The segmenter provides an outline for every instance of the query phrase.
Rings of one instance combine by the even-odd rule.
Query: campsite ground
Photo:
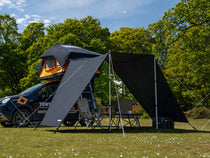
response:
[[[97,158],[101,157],[105,158],[114,157],[120,157],[131,158],[140,157],[144,158],[149,157],[158,157],[162,158],[179,157],[187,158],[196,157],[210,157],[210,124],[207,119],[193,119],[189,120],[191,124],[195,126],[199,131],[195,131],[189,124],[179,123],[175,123],[175,130],[156,130],[151,128],[151,120],[147,119],[141,119],[141,124],[143,127],[139,129],[135,128],[130,129],[125,127],[125,136],[124,138],[121,129],[118,130],[113,128],[110,134],[107,126],[102,130],[98,128],[94,130],[84,127],[78,127],[76,132],[73,127],[61,127],[57,134],[54,134],[55,128],[38,128],[35,132],[32,127],[30,128],[4,128],[0,126],[0,157],[6,158],[27,157],[55,157],[60,158],[67,157],[92,157]],[[108,119],[104,119],[104,124],[108,123]]]

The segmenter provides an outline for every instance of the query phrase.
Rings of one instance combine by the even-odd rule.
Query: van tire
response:
[[[1,125],[4,127],[13,127],[15,125],[10,122],[1,122]]]
[[[21,109],[20,108],[21,112],[20,111],[16,111],[13,116],[13,123],[15,126],[16,127],[28,127],[29,123],[29,121],[24,118],[27,118],[30,114],[31,113],[27,110],[25,109]]]

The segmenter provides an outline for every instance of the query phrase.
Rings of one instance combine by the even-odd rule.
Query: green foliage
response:
[[[22,90],[37,84],[40,82],[39,79],[39,75],[37,71],[34,67],[41,61],[39,59],[38,61],[29,66],[28,69],[29,72],[27,76],[21,79],[20,79],[19,83],[20,81],[21,88]]]
[[[166,61],[167,57],[167,53],[170,46],[166,42],[166,37],[168,37],[164,34],[166,34],[165,25],[163,21],[161,20],[159,20],[159,21],[153,24],[150,24],[148,27],[148,28],[151,32],[153,37],[154,43],[152,47],[152,51],[154,55],[155,54],[158,60],[159,65],[163,67],[164,67],[164,62]]]
[[[149,26],[149,29],[153,32],[153,36],[155,40],[155,44],[153,46],[153,52],[156,53],[159,59],[159,63],[165,63],[162,66],[166,77],[177,99],[184,110],[190,109],[195,105],[202,104],[209,107],[208,95],[210,91],[209,72],[210,65],[209,64],[210,55],[209,51],[210,49],[209,40],[210,28],[209,24],[210,20],[210,13],[209,15],[210,4],[205,0],[181,0],[174,8],[170,9],[166,12],[161,20]]]
[[[94,18],[90,16],[80,20],[74,19],[68,19],[62,23],[51,25],[46,29],[47,33],[46,37],[49,38],[47,42],[51,45],[56,44],[66,44],[78,46],[89,50],[95,51],[99,53],[104,53],[108,52],[108,49],[111,43],[109,39],[110,33],[108,29],[109,28],[101,28],[99,19],[94,19]]]
[[[112,51],[117,52],[123,52],[134,53],[147,54],[151,54],[152,52],[152,48],[153,40],[151,32],[149,30],[142,28],[135,28],[121,27],[119,31],[116,31],[112,33],[110,38],[112,42],[113,46],[113,47]]]
[[[0,88],[6,91],[5,92],[4,94],[7,95],[15,94],[19,93],[21,89],[20,90],[19,80],[24,77],[27,67],[25,67],[24,61],[25,63],[24,53],[21,49],[17,48],[15,44],[11,43],[5,43],[0,45],[0,49],[1,55],[3,58],[4,59],[0,60],[0,81],[1,83]]]
[[[25,51],[26,50],[32,45],[36,42],[43,37],[44,37],[44,29],[45,31],[44,24],[42,23],[30,23],[22,33],[22,34],[19,40],[20,44],[20,48]]]
[[[27,67],[26,67],[24,61],[25,63],[26,56],[25,56],[23,51],[18,47],[18,43],[19,35],[17,31],[17,25],[15,19],[7,14],[1,15],[0,13],[0,57],[1,55],[0,64],[0,89],[4,92],[0,94],[1,96],[14,94],[15,93],[19,93],[21,89],[20,90],[19,80],[25,75]]]
[[[203,118],[207,119],[210,119],[210,110],[209,112],[210,109],[205,108],[201,106],[199,107],[197,107],[192,110],[190,110],[187,114],[188,117],[195,119],[205,119]]]
[[[16,20],[13,18],[15,17],[11,17],[7,14],[3,14],[5,15],[0,14],[0,44],[5,43],[13,43],[18,41],[16,41],[18,37],[18,36]]]
[[[209,53],[205,52],[205,50],[203,51],[196,50],[192,50],[192,47],[188,46],[187,45],[187,41],[185,46],[180,46],[183,45],[183,40],[181,45],[180,42],[178,42],[174,43],[172,48],[170,49],[169,54],[166,65],[165,74],[167,77],[169,82],[172,86],[175,93],[175,94],[182,105],[184,105],[187,110],[188,107],[188,109],[192,107],[192,105],[196,106],[201,100],[207,96],[210,90],[209,87],[210,86],[208,81],[209,79]],[[203,105],[208,106],[209,104],[207,97],[202,103]],[[173,78],[170,77],[173,76]]]
[[[108,84],[109,78],[109,73],[108,75],[109,70],[107,69],[109,69],[109,65],[106,63],[104,63],[101,68],[100,71],[100,76],[99,78],[95,78],[95,83],[94,87],[95,91],[93,92],[95,92],[95,96],[99,98],[101,98],[101,103],[103,106],[107,106],[109,105],[108,101],[109,97],[109,82]],[[113,92],[113,87],[112,89],[112,94]]]

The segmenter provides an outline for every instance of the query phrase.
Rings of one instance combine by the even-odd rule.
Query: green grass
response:
[[[61,127],[57,134],[54,134],[55,128],[39,128],[35,131],[31,128],[6,128],[0,127],[0,157],[5,158],[27,157],[32,157],[36,158],[41,157],[48,158],[78,157],[82,158],[86,157],[103,158],[109,157],[118,158],[122,157],[127,158],[136,158],[157,157],[161,158],[180,157],[196,158],[199,157],[210,157],[210,123],[204,127],[208,120],[206,119],[190,120],[191,124],[195,126],[199,131],[195,131],[190,125],[182,123],[176,123],[174,130],[157,130],[150,128],[151,124],[151,120],[147,119],[141,119],[140,122],[143,127],[139,129],[135,128],[125,128],[125,136],[124,138],[120,128],[119,130],[113,128],[110,134],[107,127],[102,130],[98,128],[94,130],[84,127],[78,127],[76,132],[73,127]],[[108,121],[107,119],[103,122],[105,125]]]

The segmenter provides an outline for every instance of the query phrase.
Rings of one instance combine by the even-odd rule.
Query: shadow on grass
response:
[[[210,133],[210,131],[203,131],[195,130],[177,129],[162,129],[156,130],[155,128],[149,127],[142,127],[138,128],[130,127],[125,127],[124,129],[125,133]],[[99,128],[92,129],[90,128],[84,127],[80,127],[75,130],[75,128],[71,127],[62,127],[56,132],[59,133],[122,133],[122,129],[117,129],[116,127],[112,127],[111,131],[110,132],[108,127],[104,127],[103,129]],[[55,132],[55,130],[45,130],[51,132]],[[69,129],[70,128],[72,129]]]

